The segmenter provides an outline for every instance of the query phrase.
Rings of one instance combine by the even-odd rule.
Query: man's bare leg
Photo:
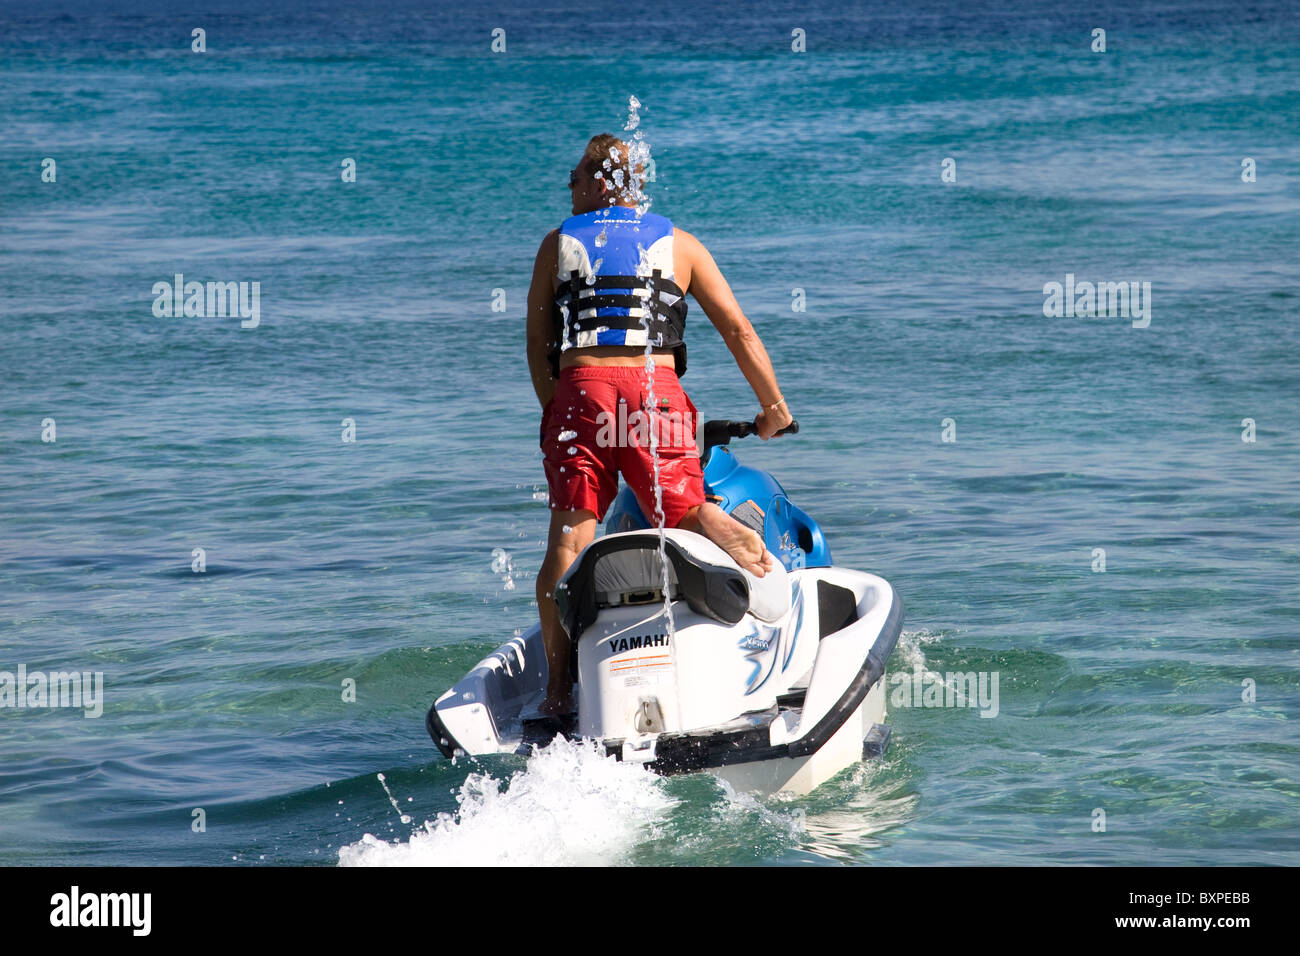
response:
[[[597,521],[594,512],[583,510],[552,512],[546,556],[536,578],[536,590],[541,628],[548,665],[548,683],[545,699],[538,709],[544,715],[564,715],[572,712],[573,704],[569,674],[569,639],[561,624],[558,608],[553,597],[556,585],[578,555],[594,539]]]
[[[679,528],[704,535],[720,546],[743,568],[757,577],[762,577],[774,567],[772,555],[766,549],[760,536],[754,531],[730,516],[715,504],[707,502],[688,511],[678,524]]]

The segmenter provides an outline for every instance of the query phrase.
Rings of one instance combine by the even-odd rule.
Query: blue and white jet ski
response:
[[[883,755],[890,733],[885,721],[885,666],[900,633],[904,607],[891,585],[879,576],[835,566],[819,525],[790,501],[780,484],[766,472],[740,464],[727,443],[755,432],[752,422],[710,421],[704,429],[704,478],[708,499],[759,533],[779,563],[761,579],[744,571],[714,542],[690,531],[653,529],[626,485],[608,511],[604,534],[583,551],[560,582],[556,598],[572,647],[571,668],[576,678],[577,717],[559,722],[536,714],[547,684],[547,664],[539,624],[503,645],[437,699],[427,715],[427,729],[442,754],[529,753],[561,733],[600,740],[608,755],[665,774],[708,771],[742,791],[805,793],[866,756]],[[668,602],[663,592],[667,564]]]

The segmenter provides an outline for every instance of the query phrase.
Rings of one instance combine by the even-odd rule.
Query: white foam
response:
[[[926,630],[902,631],[896,646],[907,667],[895,669],[895,672],[920,671],[924,679],[946,688],[945,695],[951,691],[951,699],[956,700],[959,706],[966,706],[968,702],[964,691],[957,679],[950,680],[951,675],[946,675],[930,669],[924,653],[924,648],[943,639],[946,635]]]
[[[944,635],[932,632],[928,630],[908,631],[904,630],[900,634],[897,645],[897,649],[907,668],[911,669],[919,666],[923,670],[927,669],[927,664],[924,653],[924,647],[942,640]]]
[[[339,849],[340,866],[581,866],[625,863],[636,844],[655,836],[660,821],[678,802],[666,793],[663,779],[634,764],[626,764],[604,755],[593,741],[573,742],[560,739],[530,758],[525,769],[512,775],[504,785],[487,773],[470,774],[457,795],[459,812],[440,814],[405,842],[388,843],[368,833],[359,841]]]
[[[793,799],[793,795],[783,792],[772,796],[769,801],[778,805],[772,807],[752,794],[737,792],[727,781],[718,779],[725,801],[715,812],[721,824],[733,825],[743,820],[756,820],[764,829],[780,834],[785,844],[796,845],[807,833],[805,810],[800,807],[779,807],[780,803]]]

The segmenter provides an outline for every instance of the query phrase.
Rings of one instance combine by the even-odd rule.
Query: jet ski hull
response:
[[[871,574],[833,567],[792,569],[788,611],[772,622],[758,622],[748,616],[728,629],[695,613],[681,599],[673,602],[676,632],[650,654],[640,653],[640,635],[658,640],[664,629],[663,605],[608,610],[580,637],[578,707],[587,710],[583,735],[601,739],[609,756],[664,774],[712,772],[739,791],[806,793],[866,756],[881,754],[888,740],[885,706],[885,664],[901,631],[903,604],[887,581]],[[546,686],[546,661],[539,627],[535,625],[485,658],[432,705],[426,723],[435,743],[445,755],[526,752],[560,732],[579,737],[579,727],[536,718],[535,710]],[[639,700],[651,716],[635,713],[635,733],[593,733],[592,714],[636,707]],[[709,714],[708,706],[730,708],[731,719],[690,726],[693,714]],[[739,669],[729,659],[738,641],[743,650]],[[636,615],[635,625],[620,621],[615,611]],[[674,672],[706,675],[694,683]],[[766,647],[755,635],[768,634]],[[653,674],[649,659],[662,669]],[[616,685],[636,681],[629,690]],[[717,645],[717,660],[707,657]]]

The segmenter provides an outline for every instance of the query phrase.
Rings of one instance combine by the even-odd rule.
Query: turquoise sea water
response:
[[[0,862],[117,864],[451,862],[710,864],[1300,863],[1297,630],[1300,626],[1300,23],[1287,3],[955,5],[659,4],[651,14],[550,2],[511,6],[212,4],[191,15],[167,4],[4,3],[0,15],[0,669],[102,671],[104,711],[0,708]],[[547,521],[535,402],[523,357],[523,304],[537,243],[568,214],[567,175],[590,134],[621,130],[633,94],[656,162],[653,204],[708,245],[771,354],[801,434],[735,446],[740,458],[771,470],[825,530],[837,562],[888,577],[908,607],[894,670],[998,672],[999,716],[968,709],[893,707],[891,751],[798,800],[733,795],[707,775],[659,781],[567,746],[533,759],[443,760],[422,727],[431,700],[537,613],[531,596]],[[756,402],[720,340],[693,305],[687,390],[706,417],[751,416]],[[189,279],[260,282],[260,319],[155,317],[153,285],[179,272]],[[1122,318],[1046,318],[1043,286],[1077,279],[1151,283],[1150,327]],[[207,53],[191,52],[192,29],[205,29]]]

